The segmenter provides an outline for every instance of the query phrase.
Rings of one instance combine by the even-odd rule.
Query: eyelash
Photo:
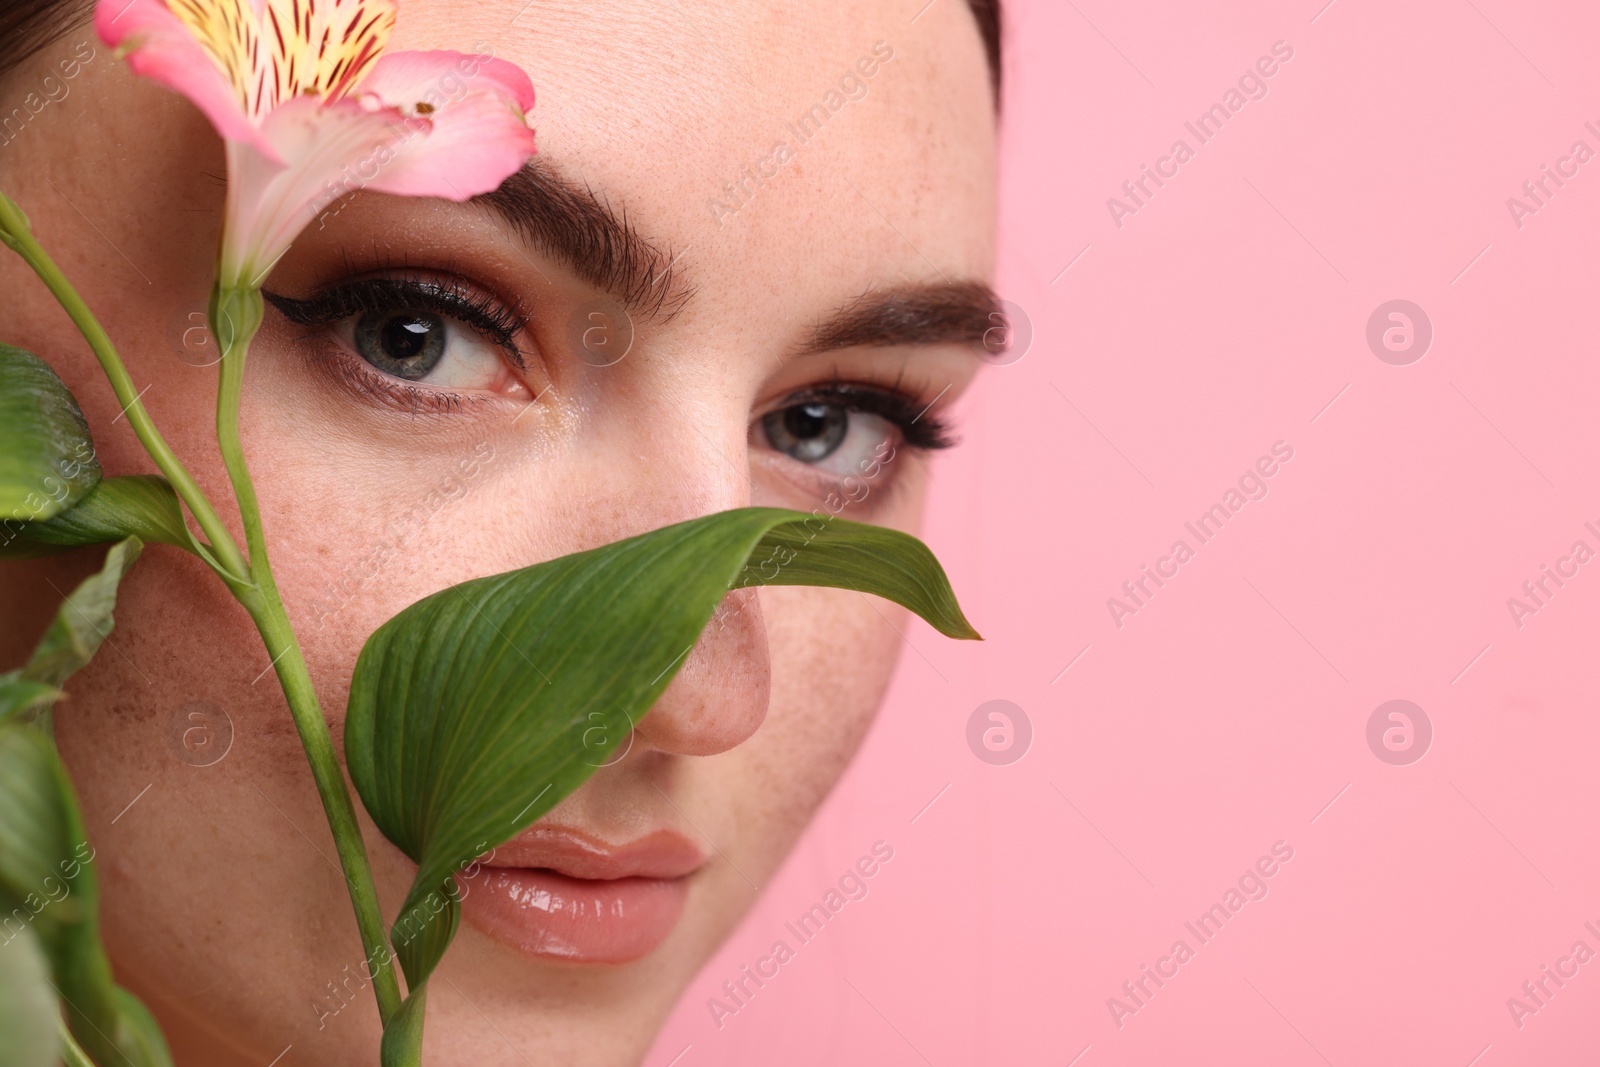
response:
[[[927,410],[929,406],[921,403],[905,392],[853,384],[837,378],[831,382],[797,391],[787,396],[770,410],[774,411],[809,402],[835,404],[849,411],[879,416],[898,428],[905,446],[918,451],[935,451],[949,448],[958,443],[948,423],[936,416],[930,416]]]
[[[352,281],[323,291],[303,300],[263,292],[263,296],[292,322],[305,327],[324,327],[356,313],[412,310],[426,310],[467,323],[504,350],[518,369],[526,369],[526,362],[514,339],[527,325],[527,317],[519,308],[510,308],[454,277],[438,282],[388,278],[371,278]]]

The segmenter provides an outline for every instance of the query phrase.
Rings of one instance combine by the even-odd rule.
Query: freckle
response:
[[[435,109],[433,105],[425,102],[419,102],[416,106],[416,113],[423,115],[427,115],[433,113]]]
[[[113,706],[111,710],[112,717],[119,722],[132,723],[148,722],[154,719],[157,713],[153,706],[136,704],[118,703]]]

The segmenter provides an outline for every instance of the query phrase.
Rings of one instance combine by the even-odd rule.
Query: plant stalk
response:
[[[17,252],[44,282],[87,341],[107,377],[139,441],[188,508],[209,541],[212,554],[223,569],[223,576],[237,582],[249,581],[249,567],[228,530],[204,494],[154,424],[143,405],[140,394],[112,342],[75,289],[33,236],[26,217],[10,199],[0,192],[0,240]]]
[[[217,421],[219,447],[237,499],[248,553],[247,559],[197,483],[157,429],[113,343],[73,286],[33,236],[28,220],[16,204],[0,192],[0,241],[18,253],[51,291],[91,347],[140,442],[188,508],[208,540],[217,571],[256,624],[276,672],[305,751],[340,857],[367,958],[380,1015],[385,1025],[400,1010],[401,997],[369,861],[349,790],[334,751],[331,735],[268,562],[259,508],[239,438],[239,405],[246,354],[263,314],[259,290],[215,290],[210,307],[211,328],[221,350]]]
[[[259,507],[239,436],[239,412],[244,368],[250,343],[261,322],[264,307],[259,289],[216,289],[210,303],[211,326],[221,352],[217,421],[219,447],[236,495],[248,551],[252,585],[234,592],[256,623],[284,693],[314,777],[340,857],[360,931],[382,1022],[386,1024],[401,1007],[399,986],[385,932],[370,863],[356,817],[355,809],[305,662],[271,571]]]
[[[64,1018],[58,1018],[58,1035],[60,1043],[61,1060],[64,1067],[97,1067],[76,1041],[66,1023]]]

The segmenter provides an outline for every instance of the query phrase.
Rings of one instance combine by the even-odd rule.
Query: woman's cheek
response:
[[[806,587],[772,586],[761,589],[772,662],[772,693],[768,721],[752,741],[765,754],[778,747],[788,754],[774,772],[797,790],[795,825],[797,831],[839,778],[869,727],[901,656],[908,612],[892,603],[854,591]],[[926,464],[901,470],[902,479],[872,518],[875,523],[915,534],[919,525],[925,493]]]
[[[904,610],[855,592],[801,587],[768,587],[761,590],[773,670],[771,704],[765,724],[746,746],[750,781],[720,784],[727,788],[767,793],[762,803],[772,837],[759,846],[780,859],[839,778],[862,741],[895,668],[901,640],[893,626],[905,627]],[[749,792],[735,803],[753,804]]]

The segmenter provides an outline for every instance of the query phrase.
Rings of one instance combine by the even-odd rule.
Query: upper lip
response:
[[[498,868],[544,868],[575,879],[606,880],[636,877],[673,880],[691,873],[703,865],[706,859],[700,849],[681,834],[671,830],[658,830],[617,845],[578,829],[559,825],[537,825],[496,848],[481,861],[482,865]]]

